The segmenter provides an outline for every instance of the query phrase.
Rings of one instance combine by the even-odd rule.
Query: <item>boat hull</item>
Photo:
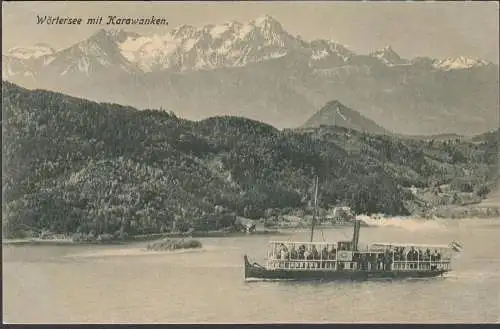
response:
[[[292,270],[276,269],[270,270],[256,263],[251,264],[245,254],[244,258],[245,266],[245,280],[251,279],[264,280],[283,280],[306,281],[313,281],[318,280],[325,281],[348,280],[360,281],[374,279],[396,279],[419,278],[428,278],[441,276],[450,270],[439,269],[426,271],[354,271],[350,270],[338,271],[316,269],[314,270],[304,270],[296,269]]]

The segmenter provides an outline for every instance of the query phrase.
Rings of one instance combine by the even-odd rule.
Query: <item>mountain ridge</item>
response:
[[[120,103],[140,108],[163,107],[179,112],[182,116],[195,120],[221,114],[242,115],[283,128],[299,127],[320,107],[334,98],[359,110],[363,116],[376,122],[383,122],[388,130],[400,133],[416,134],[457,133],[473,134],[493,128],[493,122],[497,122],[498,66],[485,61],[464,58],[448,59],[414,58],[410,60],[402,59],[390,46],[369,54],[358,54],[335,42],[323,39],[307,41],[291,35],[273,17],[265,16],[246,23],[233,21],[218,25],[210,24],[198,28],[187,25],[176,27],[167,34],[148,36],[121,30],[100,30],[87,39],[54,53],[27,59],[12,57],[5,53],[2,57],[3,78],[28,88],[42,88],[99,101]]]
[[[356,53],[339,44],[327,39],[314,39],[308,42],[293,36],[284,30],[280,22],[267,14],[245,23],[234,21],[226,22],[222,24],[207,24],[199,28],[185,24],[173,28],[169,33],[146,36],[135,32],[129,32],[122,29],[100,29],[89,37],[88,41],[109,37],[120,49],[123,55],[127,52],[129,56],[125,56],[131,63],[135,63],[145,71],[151,71],[151,67],[141,65],[141,57],[167,57],[181,48],[188,53],[198,45],[203,51],[207,51],[207,42],[214,42],[217,48],[214,53],[224,54],[234,53],[235,49],[226,48],[233,46],[230,41],[241,42],[257,41],[265,46],[276,46],[280,48],[275,56],[285,55],[287,49],[300,47],[312,50],[312,60],[332,55],[341,57],[343,62],[348,62],[349,58],[358,56]],[[464,56],[457,56],[456,58],[430,59],[434,68],[447,70],[454,69],[464,69],[481,66],[495,65],[485,60],[469,58]],[[389,66],[402,65],[410,65],[412,60],[402,59],[390,45],[363,56],[372,57]],[[162,69],[172,68],[180,69],[209,69],[232,66],[222,65],[212,62],[212,66],[204,66],[198,63],[188,67],[184,67],[173,64]],[[36,57],[48,56],[65,50],[86,40],[84,40],[58,51],[53,50],[48,54],[40,54]],[[257,62],[273,56],[272,52],[256,58],[248,62]],[[155,64],[168,63],[172,60],[163,58],[159,58]],[[26,56],[15,56],[11,49],[4,55],[26,59]],[[240,58],[231,65],[246,64],[245,60]],[[21,47],[14,47],[21,50]]]

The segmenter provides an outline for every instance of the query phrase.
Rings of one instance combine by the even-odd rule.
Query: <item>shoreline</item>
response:
[[[2,246],[11,245],[80,245],[125,245],[142,242],[147,242],[159,240],[167,238],[178,239],[207,238],[244,237],[248,237],[266,235],[280,235],[287,234],[281,231],[266,230],[264,231],[258,231],[253,233],[237,232],[209,231],[205,232],[193,232],[188,235],[177,233],[155,234],[130,236],[126,239],[95,240],[87,241],[75,241],[71,238],[63,239],[22,238],[16,238],[10,239],[2,238]]]
[[[71,238],[45,239],[39,238],[2,238],[2,246],[19,246],[28,245],[39,246],[43,245],[50,246],[67,246],[90,245],[128,245],[143,242],[150,242],[167,238],[178,239],[211,238],[252,237],[266,235],[289,235],[295,232],[308,229],[307,226],[298,225],[300,226],[278,226],[274,228],[258,231],[251,233],[241,232],[207,231],[191,232],[190,234],[174,233],[157,233],[141,235],[133,235],[129,236],[125,239],[96,240],[84,241],[76,241]],[[441,213],[442,209],[429,218],[422,216],[408,216],[408,219],[437,220],[435,219],[453,221],[459,219],[473,219],[482,220],[499,217],[500,213],[499,208],[488,206],[475,206],[474,212],[468,207],[455,207],[446,209],[447,214],[445,216]],[[343,224],[318,225],[318,228],[329,229],[334,229],[340,227],[351,226]],[[493,212],[485,216],[481,212],[477,213],[477,209],[487,209],[488,207]],[[365,227],[378,227],[377,223],[365,222]],[[392,217],[386,217],[383,219],[388,219]]]
[[[495,218],[500,216],[500,205],[497,204],[485,203],[474,204],[474,205],[446,206],[437,207],[430,212],[425,215],[430,216],[434,216],[440,219],[448,219],[452,220],[469,218],[486,219],[491,218]]]

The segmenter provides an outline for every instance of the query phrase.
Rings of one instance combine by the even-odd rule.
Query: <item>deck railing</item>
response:
[[[268,250],[266,267],[269,269],[304,270],[324,270],[333,271],[337,270],[386,271],[409,271],[450,270],[451,258],[444,254],[443,249],[435,255],[426,254],[422,255],[423,249],[415,256],[410,258],[407,250],[402,254],[398,254],[396,249],[375,251],[369,249],[354,251],[345,249],[345,244],[350,242],[343,241],[336,243],[298,242],[272,241]],[[290,247],[294,248],[300,245],[311,247],[315,247],[317,258],[311,259],[297,258],[291,254]],[[283,245],[287,247],[285,251],[279,249]],[[366,256],[372,259],[365,259]],[[327,255],[323,254],[326,250]],[[353,260],[354,253],[356,255]]]
[[[417,270],[422,271],[428,271],[433,269],[444,270],[449,270],[451,267],[451,260],[442,260],[438,261],[434,260],[423,260],[421,261],[395,261],[392,265],[392,269],[396,271],[413,271]]]
[[[365,262],[330,260],[296,260],[288,259],[284,260],[276,259],[269,259],[267,262],[267,268],[276,270],[280,269],[291,270],[307,270],[330,271],[343,270],[347,271],[351,270],[378,271],[388,270],[397,271],[419,271],[442,270],[449,270],[451,265],[449,260],[433,261],[396,261],[391,264],[385,264],[382,262]]]
[[[303,269],[314,270],[335,270],[340,262],[333,260],[285,260],[273,259],[268,261],[268,268],[273,269],[301,270]]]

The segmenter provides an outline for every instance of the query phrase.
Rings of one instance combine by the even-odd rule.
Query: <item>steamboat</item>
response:
[[[386,242],[377,242],[368,244],[364,247],[359,247],[360,220],[355,220],[352,239],[347,241],[327,242],[313,242],[314,228],[314,214],[309,242],[287,241],[270,241],[265,264],[251,263],[246,254],[244,258],[245,280],[264,280],[268,279],[281,280],[357,280],[380,279],[428,278],[442,276],[451,270],[451,263],[454,255],[461,251],[462,247],[459,243],[454,241],[448,245],[405,244]],[[317,197],[317,182],[316,184],[315,209]]]

